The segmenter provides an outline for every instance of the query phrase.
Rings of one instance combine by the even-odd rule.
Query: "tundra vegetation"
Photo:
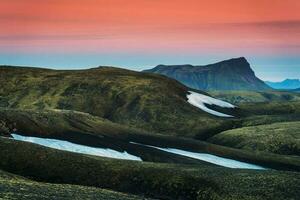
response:
[[[297,199],[300,195],[300,173],[299,142],[300,102],[298,93],[270,91],[251,92],[241,91],[199,91],[188,87],[175,80],[156,74],[144,73],[109,67],[102,67],[85,70],[70,70],[66,71],[32,68],[0,66],[0,77],[0,196],[6,199],[18,199],[28,197],[32,199],[57,197],[63,199],[142,199],[147,198],[164,199]],[[30,143],[13,140],[10,133],[16,133],[27,136],[65,140],[78,144],[124,151],[141,158],[144,162],[113,159],[57,150]],[[173,154],[136,143],[166,148],[174,148],[195,152],[206,153],[259,165],[268,170],[230,169],[195,159]],[[232,116],[233,118],[219,117],[206,112],[190,104],[187,97],[190,91],[228,101],[237,107],[231,108],[214,105],[204,105],[209,109]]]

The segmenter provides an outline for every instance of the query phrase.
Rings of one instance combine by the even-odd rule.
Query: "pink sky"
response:
[[[180,0],[41,0],[1,0],[0,7],[0,54],[5,55],[19,54],[17,55],[43,53],[48,55],[53,54],[103,54],[138,53],[144,56],[158,54],[184,54],[188,55],[195,54],[218,57],[217,55],[250,56],[260,55],[273,56],[298,56],[300,51],[300,0],[294,0]],[[146,62],[138,63],[131,64],[147,64]]]
[[[168,51],[175,47],[179,50],[196,51],[205,48],[209,51],[219,48],[227,50],[244,48],[248,46],[250,50],[264,51],[265,48],[284,52],[288,49],[293,52],[299,52],[300,20],[300,2],[296,0],[212,0],[208,1],[190,0],[183,1],[173,0],[132,0],[128,1],[120,0],[21,0],[14,1],[7,0],[2,0],[0,6],[0,23],[1,27],[0,40],[0,45],[7,47],[7,51],[38,51],[42,50],[49,51],[59,50],[77,51],[74,46],[82,50],[93,51],[113,51],[136,50],[155,51],[159,48]]]

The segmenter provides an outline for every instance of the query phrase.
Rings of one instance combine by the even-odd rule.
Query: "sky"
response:
[[[0,64],[45,67],[60,69],[74,69],[94,67],[101,65],[124,67],[134,70],[142,70],[161,64],[207,64],[231,58],[245,56],[258,76],[264,80],[278,81],[287,78],[300,78],[300,0],[169,0],[28,0],[0,0]]]

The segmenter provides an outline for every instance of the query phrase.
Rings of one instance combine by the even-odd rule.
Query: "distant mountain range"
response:
[[[299,92],[300,94],[300,88],[298,88],[292,91],[296,92]]]
[[[220,62],[213,64],[203,66],[183,65],[159,65],[152,69],[144,70],[144,72],[148,72],[162,74],[175,79],[179,81],[189,87],[200,90],[259,90],[257,91],[266,90],[270,90],[271,88],[261,80],[257,78],[254,72],[251,68],[249,63],[244,57],[240,57]]]
[[[300,80],[298,79],[287,79],[281,82],[274,82],[266,81],[265,83],[271,87],[275,89],[295,89],[299,88],[300,90]]]

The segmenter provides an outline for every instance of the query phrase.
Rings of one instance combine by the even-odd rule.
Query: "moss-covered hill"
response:
[[[218,167],[203,165],[192,165],[164,164],[108,159],[97,157],[93,157],[46,148],[38,145],[1,138],[0,139],[0,158],[0,167],[4,170],[36,180],[62,184],[76,184],[88,186],[94,186],[129,193],[162,199],[224,199],[228,200],[237,199],[242,200],[255,199],[260,200],[297,199],[300,194],[300,174],[296,172],[285,172],[273,170],[264,171],[229,169]]]
[[[268,103],[276,101],[278,102],[299,101],[300,101],[300,94],[286,91],[274,91],[276,90],[270,91],[250,91],[244,90],[246,91],[209,91],[209,93],[215,97],[235,104],[248,103],[259,103],[264,102]]]
[[[117,151],[126,151],[141,158],[142,160],[156,162],[181,163],[191,163],[198,164],[204,162],[193,159],[160,151],[159,150],[130,143],[132,141],[147,144],[149,141],[159,139],[163,136],[156,133],[151,133],[117,124],[105,119],[85,113],[73,111],[61,110],[27,110],[5,109],[0,109],[0,136],[10,137],[10,133],[18,133],[23,135],[64,140],[75,143],[94,147],[107,148],[113,149]]]
[[[38,182],[8,173],[4,171],[0,170],[0,199],[7,200],[29,200],[37,200],[41,199],[48,200],[54,200],[52,199],[61,200],[73,199],[75,200],[90,199],[113,200],[141,200],[146,198],[107,190],[93,187],[89,187],[76,185],[60,184],[53,184]]]
[[[112,122],[106,119],[81,112],[76,111],[52,109],[46,110],[38,110],[14,109],[0,108],[0,135],[9,136],[10,133],[17,132],[27,135],[42,137],[50,137],[60,139],[71,139],[78,135],[78,137],[84,137],[85,135],[96,136],[102,138],[106,136],[123,138],[130,134],[149,134],[151,133],[138,129],[132,128]]]
[[[130,143],[134,142],[156,146],[183,149],[188,151],[203,152],[243,161],[254,163],[275,169],[300,171],[300,160],[291,158],[287,155],[280,155],[247,151],[216,145],[201,141],[174,136],[168,136],[155,133],[151,133],[137,129],[131,128],[111,122],[102,118],[85,113],[72,111],[60,110],[28,110],[0,109],[0,122],[2,122],[0,129],[0,136],[10,136],[9,133],[16,132],[23,135],[65,140],[75,143],[94,147],[109,148],[119,151],[125,151],[139,157],[144,161],[171,163],[200,164],[204,164],[202,161],[168,153],[159,150]],[[1,130],[8,130],[7,135]],[[205,163],[207,166],[212,164]]]
[[[143,161],[156,162],[154,163],[117,160],[71,153],[47,148],[41,146],[0,137],[0,169],[24,176],[31,179],[48,183],[36,182],[18,177],[12,178],[0,170],[0,190],[9,198],[17,198],[26,195],[34,197],[40,193],[46,193],[45,198],[55,193],[71,198],[73,192],[75,197],[90,198],[101,198],[103,194],[113,199],[140,198],[88,187],[89,186],[162,199],[296,199],[300,194],[299,172],[287,172],[271,170],[266,171],[227,169],[182,156],[172,154],[148,147],[130,143],[134,142],[162,147],[178,148],[190,151],[208,153],[260,165],[279,170],[299,171],[300,162],[298,157],[277,151],[266,151],[269,135],[263,132],[268,126],[260,128],[264,144],[256,145],[256,141],[251,139],[251,149],[236,146],[236,144],[225,145],[242,149],[236,149],[196,140],[191,138],[203,140],[212,139],[222,131],[249,126],[246,130],[255,129],[257,125],[270,124],[270,132],[274,127],[273,123],[284,121],[288,122],[300,121],[300,101],[282,102],[241,103],[233,112],[240,118],[226,119],[214,117],[186,103],[186,94],[189,89],[176,81],[159,75],[141,73],[109,67],[103,67],[86,70],[62,71],[44,69],[1,66],[0,71],[0,136],[9,136],[13,132],[18,132],[24,135],[61,139],[80,144],[114,149],[118,151],[126,151],[131,154],[141,157]],[[280,143],[292,140],[280,133]],[[246,135],[241,135],[241,143]],[[296,135],[289,134],[294,140]],[[288,123],[284,128],[291,128]],[[299,126],[294,126],[294,133]],[[272,138],[277,135],[272,133]]]
[[[65,109],[85,112],[90,114],[108,119],[115,122],[143,129],[162,133],[179,135],[192,136],[203,133],[208,129],[219,129],[225,122],[221,119],[210,115],[194,107],[186,102],[186,94],[189,89],[176,81],[159,75],[136,72],[122,69],[107,67],[102,67],[85,70],[76,70],[64,71],[44,69],[0,66],[0,106],[8,108],[31,109]]]
[[[300,156],[300,122],[287,122],[283,123],[275,123],[267,125],[262,125],[242,128],[230,130],[220,133],[209,139],[209,141],[218,144],[226,146],[248,150],[255,150],[275,153],[279,154],[294,155]]]

